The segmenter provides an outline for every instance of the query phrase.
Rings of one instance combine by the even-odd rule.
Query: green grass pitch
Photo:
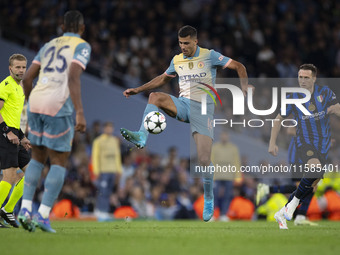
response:
[[[279,230],[277,224],[273,222],[258,221],[252,222],[215,222],[207,223],[199,221],[173,221],[169,222],[149,221],[116,221],[107,223],[79,221],[53,221],[52,226],[57,230],[57,234],[45,233],[38,229],[33,234],[20,229],[0,229],[1,254],[17,255],[15,254],[33,255],[44,254],[48,255],[61,254],[89,254],[93,255],[100,254],[116,254],[120,255],[127,254],[169,254],[173,255],[186,254],[203,255],[218,254],[247,254],[251,255],[258,254],[280,254],[291,255],[316,254],[321,255],[340,254],[340,222],[321,221],[318,227],[302,226],[297,227],[289,222],[289,230]]]

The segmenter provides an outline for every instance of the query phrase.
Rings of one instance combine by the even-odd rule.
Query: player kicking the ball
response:
[[[150,94],[139,131],[135,132],[122,128],[121,133],[123,137],[140,148],[144,148],[148,136],[148,132],[144,127],[143,121],[145,116],[150,112],[161,109],[170,116],[184,122],[190,123],[191,127],[191,131],[196,144],[199,164],[204,167],[211,165],[211,152],[213,136],[213,131],[212,127],[208,125],[208,120],[213,120],[214,107],[214,103],[207,104],[207,115],[201,115],[201,94],[206,93],[199,88],[199,82],[203,82],[209,85],[213,85],[216,77],[216,69],[218,66],[227,67],[237,71],[238,75],[241,79],[241,87],[245,96],[248,88],[248,78],[246,68],[240,63],[222,55],[216,51],[198,47],[197,33],[196,29],[190,26],[184,26],[179,30],[178,34],[179,46],[183,52],[173,58],[168,69],[162,74],[140,87],[127,89],[123,93],[125,97],[131,96],[147,90],[155,89],[167,83],[178,74],[179,78],[180,94],[178,98],[168,94],[159,92],[154,92]],[[203,220],[208,221],[212,218],[214,210],[213,187],[213,174],[210,173],[203,177],[204,191],[204,203]],[[204,77],[202,80],[195,77],[202,77],[202,72]]]

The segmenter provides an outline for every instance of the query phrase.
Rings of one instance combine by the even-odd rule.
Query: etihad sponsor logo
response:
[[[207,73],[203,72],[198,74],[185,75],[179,76],[179,79],[182,81],[190,81],[194,79],[196,79],[203,78],[207,76]]]

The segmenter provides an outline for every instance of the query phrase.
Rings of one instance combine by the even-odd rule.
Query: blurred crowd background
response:
[[[37,52],[48,41],[63,34],[60,27],[64,13],[70,9],[77,9],[84,14],[86,26],[84,37],[92,46],[91,60],[86,72],[101,78],[103,83],[124,87],[136,87],[164,72],[168,67],[173,56],[180,51],[177,40],[177,30],[184,25],[189,24],[198,29],[199,46],[213,49],[244,64],[250,78],[296,78],[299,66],[304,63],[314,63],[319,69],[318,77],[335,78],[340,76],[340,2],[328,0],[250,0],[246,1],[202,0],[166,0],[162,1],[140,0],[86,0],[82,1],[2,0],[0,4],[0,36]],[[132,207],[139,217],[165,219],[197,217],[200,199],[203,193],[201,180],[191,178],[189,172],[189,158],[179,158],[175,147],[169,148],[168,155],[150,154],[147,149],[139,150],[132,149],[122,141],[121,145],[122,173],[117,175],[110,197],[110,213],[115,212],[117,208]],[[68,199],[82,214],[95,212],[98,182],[91,169],[91,153],[93,140],[102,133],[102,125],[99,121],[93,123],[85,135],[76,134],[68,168],[68,173],[60,199]],[[241,181],[234,182],[233,197],[242,197],[253,203],[258,180],[252,176],[242,176]],[[255,105],[266,109],[270,107],[271,88],[260,84],[256,89]],[[334,138],[330,162],[339,163],[340,153],[340,124],[338,120],[332,120]],[[259,137],[267,144],[271,130],[264,128],[254,130],[234,128],[231,130],[253,137]],[[223,97],[224,107],[217,109],[217,114],[224,114],[232,118],[230,94]],[[176,96],[178,92],[177,79],[173,79],[169,84],[159,90]],[[226,69],[218,71],[218,77],[237,77],[236,72]],[[287,148],[289,141],[284,134],[279,141],[279,145]],[[340,96],[340,88],[333,86],[333,90]],[[40,191],[36,195],[36,201],[40,201]],[[241,164],[247,164],[246,159],[241,159]],[[247,113],[247,118],[252,118],[251,114]]]

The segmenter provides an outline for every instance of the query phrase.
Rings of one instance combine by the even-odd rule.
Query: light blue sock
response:
[[[210,200],[211,199],[213,199],[213,178],[214,174],[209,172],[205,174],[203,179],[204,193],[204,197]],[[213,166],[212,162],[211,164],[210,162],[210,166]]]
[[[31,159],[25,173],[24,186],[23,200],[27,200],[32,201],[35,193],[38,182],[41,176],[42,171],[44,167],[45,166],[41,163],[33,159]]]
[[[60,192],[63,186],[66,170],[65,168],[58,165],[51,165],[51,167],[45,181],[44,186],[44,191],[42,200],[41,204],[45,205],[49,207],[52,207]]]
[[[144,112],[141,125],[139,131],[139,132],[143,132],[146,136],[146,139],[149,133],[144,127],[144,119],[147,114],[153,111],[159,111],[158,107],[156,105],[152,104],[147,104],[147,105]]]

